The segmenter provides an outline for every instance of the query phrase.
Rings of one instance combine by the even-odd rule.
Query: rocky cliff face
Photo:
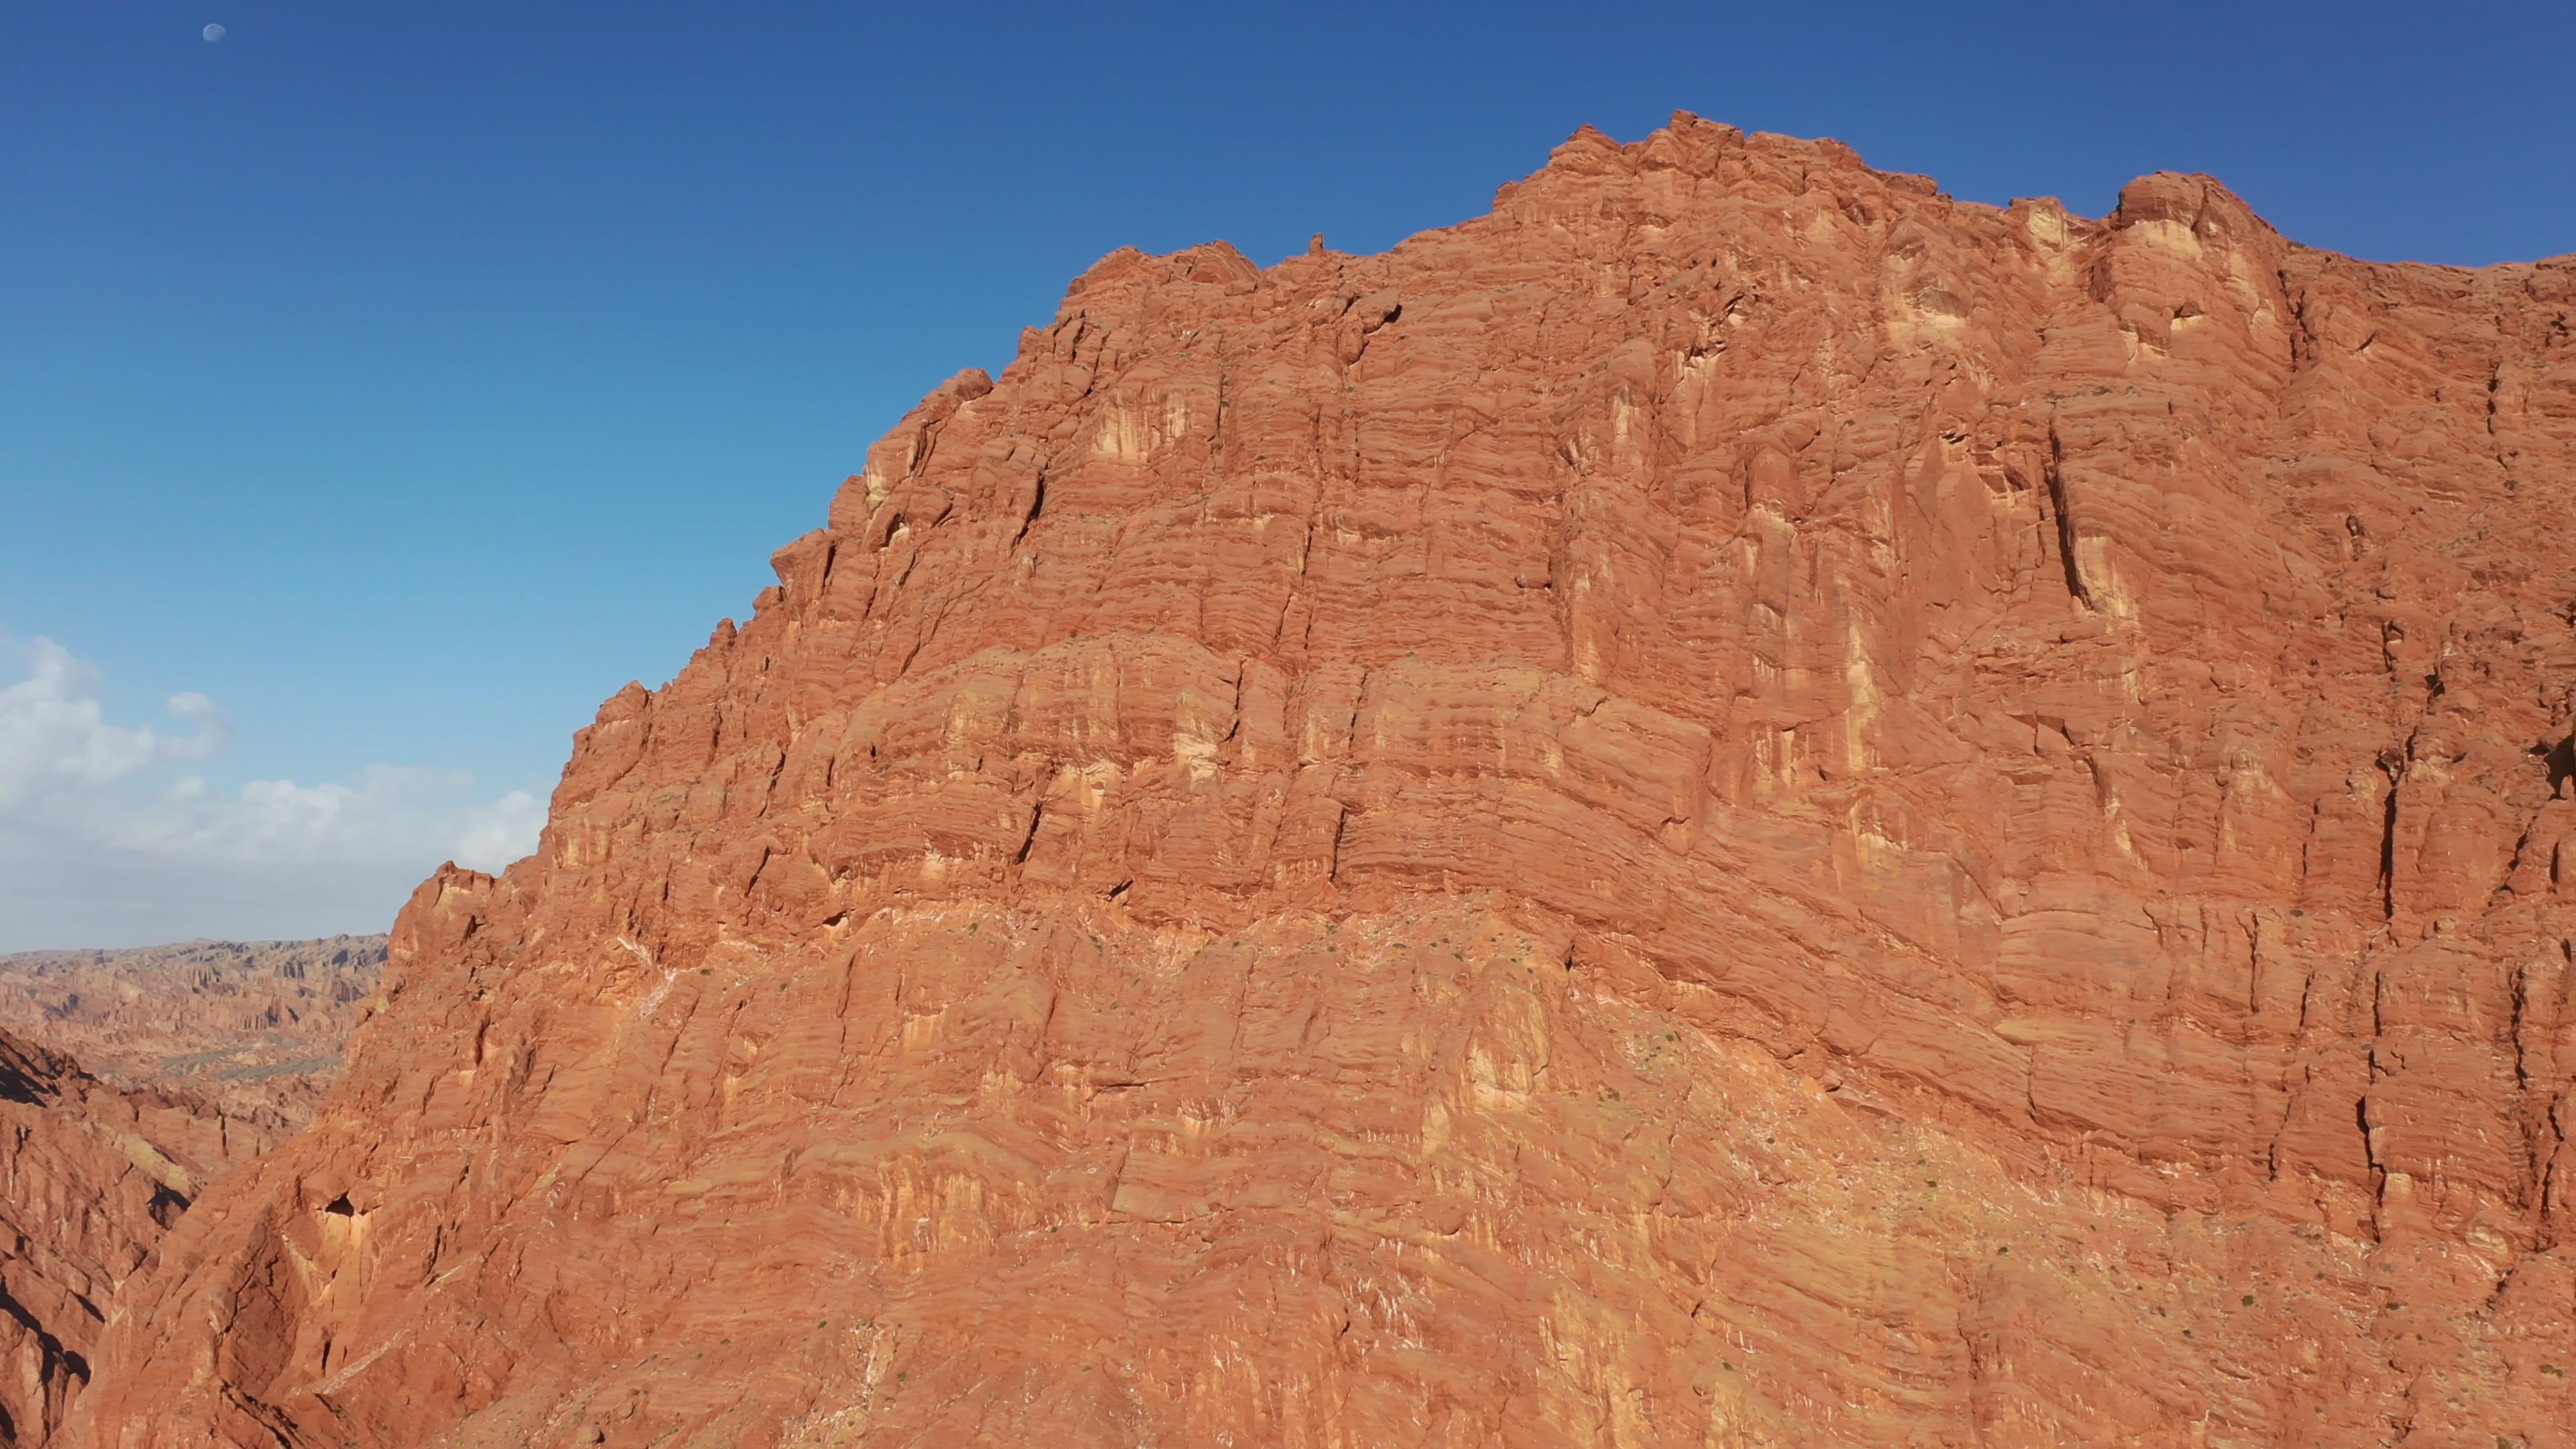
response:
[[[499,878],[444,870],[402,914],[383,1010],[312,1132],[215,1189],[112,1335],[80,1428],[89,1444],[1910,1444],[2569,1445],[2576,1418],[2576,1097],[2576,697],[2576,265],[2380,267],[2291,245],[2205,177],[2143,177],[2107,218],[1960,203],[1845,150],[1678,119],[1639,145],[1581,133],[1484,217],[1366,258],[1316,251],[1263,270],[1225,246],[1104,259],[997,381],[961,374],[880,443],[758,602],[662,691],[626,690],[579,739],[540,851]]]
[[[384,966],[385,936],[339,937],[308,941],[226,942],[201,940],[140,949],[31,952],[0,956],[0,1027],[73,1055],[90,1071],[122,1087],[170,1086],[217,1105],[236,1121],[264,1120],[282,1137],[307,1121],[341,1068],[343,1047]]]
[[[273,1144],[276,1137],[261,1126],[232,1120],[206,1102],[168,1091],[124,1092],[90,1077],[71,1059],[0,1031],[0,1447],[46,1444],[89,1378],[92,1355],[119,1290],[144,1264],[153,1246],[210,1178]]]
[[[385,937],[343,937],[325,941],[240,943],[199,941],[136,950],[35,952],[0,956],[0,1447],[46,1444],[90,1379],[97,1344],[125,1286],[136,1279],[164,1234],[211,1180],[272,1146],[309,1120],[340,1067],[340,1051],[384,963]]]

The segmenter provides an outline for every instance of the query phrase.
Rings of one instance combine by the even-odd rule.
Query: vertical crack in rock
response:
[[[2405,771],[2403,764],[2383,759],[2381,763],[2387,782],[2383,802],[2378,854],[2377,883],[2382,920],[2393,922],[2396,915],[2396,863],[2401,789]]]
[[[1047,469],[1042,464],[1035,474],[1029,505],[1018,530],[1012,535],[1012,545],[1016,545],[1025,538],[1030,528],[1036,524],[1043,512],[1046,503]]]
[[[2053,419],[2048,430],[2048,452],[2044,467],[2045,483],[2055,521],[2059,554],[2068,593],[2089,610],[2094,607],[2093,594],[2083,574],[2078,548],[2079,536],[2063,465],[2063,446]]]
[[[1042,802],[1031,807],[1028,825],[1025,834],[1012,858],[1015,865],[1025,865],[1028,861],[1044,817],[1044,806]]]

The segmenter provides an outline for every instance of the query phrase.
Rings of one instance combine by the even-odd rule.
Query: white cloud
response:
[[[156,733],[150,726],[130,730],[107,724],[99,701],[90,694],[98,674],[50,639],[38,637],[24,647],[0,635],[0,657],[19,656],[29,677],[0,691],[0,811],[14,810],[50,793],[117,780],[166,761],[199,758],[219,747],[230,733],[221,711],[204,694],[188,693],[173,696],[164,707],[174,718],[195,724],[195,733],[175,737]]]
[[[23,644],[0,635],[0,679],[22,676],[0,691],[0,951],[46,946],[135,944],[190,936],[271,937],[382,930],[412,887],[442,860],[495,870],[533,848],[544,817],[543,801],[522,789],[479,798],[470,776],[412,767],[373,766],[351,782],[250,781],[229,794],[175,768],[215,756],[233,737],[222,710],[202,693],[175,694],[163,705],[171,726],[112,723],[96,692],[98,674],[57,643],[41,637]]]
[[[547,816],[547,802],[526,790],[512,790],[494,801],[476,807],[469,815],[468,827],[458,841],[457,862],[477,869],[496,870],[533,850]]]

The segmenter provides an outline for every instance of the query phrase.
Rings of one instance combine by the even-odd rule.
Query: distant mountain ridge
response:
[[[142,948],[39,951],[0,955],[0,1027],[77,1058],[84,1069],[120,1087],[182,1086],[234,1116],[265,1121],[282,1136],[305,1123],[340,1070],[342,1048],[382,973],[388,937],[344,935],[310,940],[239,942],[201,939]]]

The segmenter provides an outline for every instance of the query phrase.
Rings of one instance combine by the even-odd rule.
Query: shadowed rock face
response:
[[[2342,1444],[2567,1445],[2576,1416],[2570,777],[2576,677],[2576,266],[2378,267],[2291,245],[2205,177],[2141,178],[2107,219],[1961,204],[1830,144],[1752,136],[1684,117],[1636,146],[1582,132],[1484,217],[1367,258],[1316,252],[1262,270],[1222,245],[1100,262],[998,380],[962,374],[883,440],[757,603],[662,691],[625,690],[579,738],[540,851],[500,878],[443,870],[400,918],[385,1001],[313,1131],[212,1191],[110,1337],[79,1441],[100,1444]]]
[[[277,1140],[260,1124],[231,1120],[209,1103],[163,1089],[124,1092],[86,1075],[72,1059],[0,1031],[0,1446],[44,1445],[88,1380],[96,1346],[119,1291],[144,1264],[153,1247],[208,1180]]]
[[[340,1070],[343,1047],[384,967],[385,936],[343,936],[311,941],[225,942],[203,940],[136,949],[31,952],[0,956],[0,1027],[72,1054],[90,1071],[122,1087],[162,1085],[182,1088],[240,1120],[266,1120],[281,1137],[307,1122]]]
[[[340,1067],[340,1051],[383,965],[384,936],[301,942],[191,942],[133,950],[37,952],[0,956],[0,1446],[45,1444],[88,1381],[97,1342],[119,1299],[171,1224],[213,1177],[275,1144],[309,1119]]]

